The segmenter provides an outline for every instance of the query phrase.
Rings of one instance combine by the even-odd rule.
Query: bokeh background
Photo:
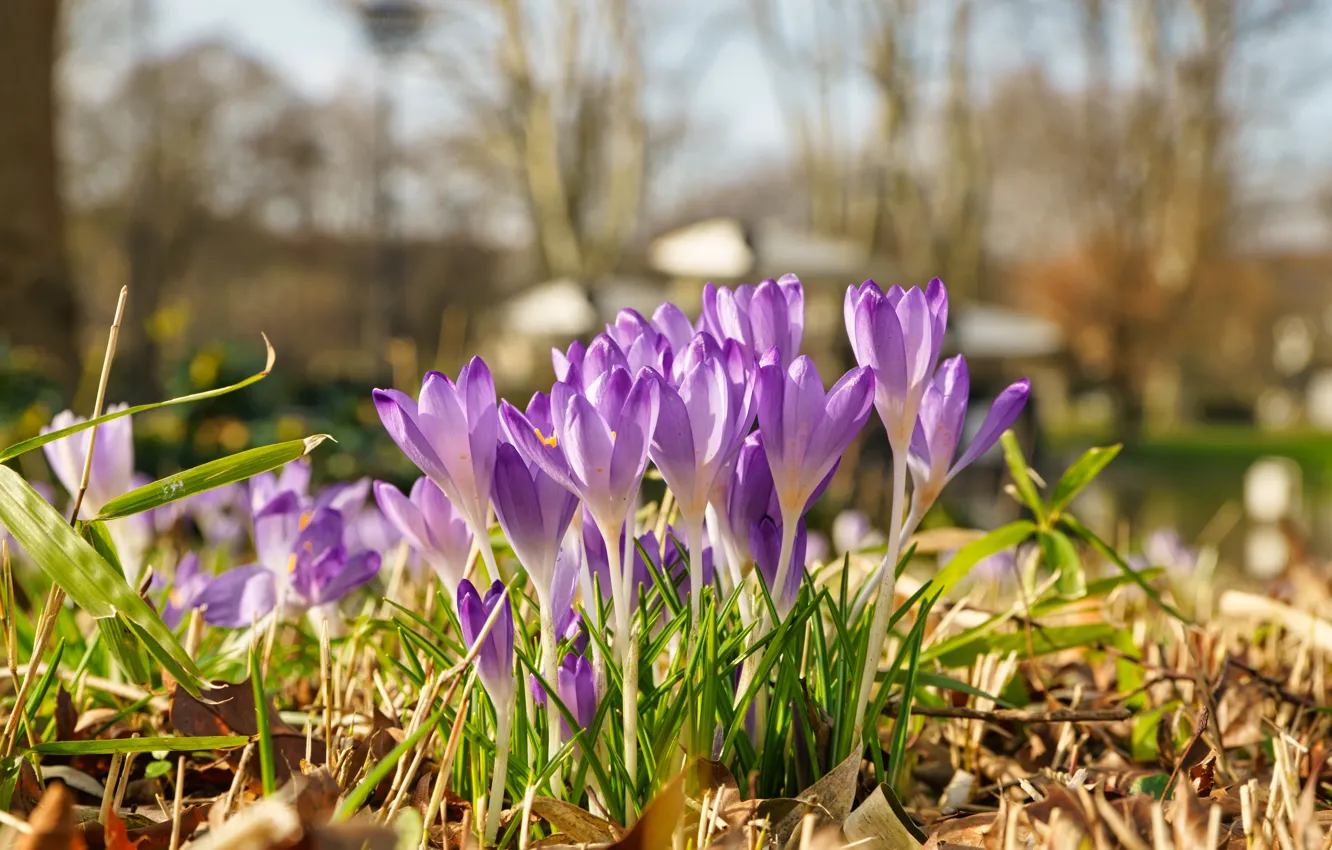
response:
[[[1130,551],[1154,528],[1176,528],[1186,540],[1216,546],[1233,569],[1267,576],[1332,555],[1332,3],[1311,0],[93,0],[0,2],[0,438],[26,438],[66,406],[87,413],[118,288],[132,287],[110,400],[147,401],[218,385],[257,370],[265,331],[279,352],[276,374],[242,394],[135,418],[139,469],[161,474],[250,446],[324,430],[339,439],[315,463],[321,477],[409,477],[405,462],[380,431],[368,389],[390,383],[411,391],[427,368],[454,372],[474,352],[488,359],[503,394],[518,401],[552,381],[549,348],[592,335],[623,306],[647,311],[671,298],[695,315],[703,281],[732,284],[794,271],[809,289],[805,347],[830,380],[849,364],[840,304],[846,285],[868,278],[911,286],[940,275],[954,297],[951,350],[968,353],[977,407],[1018,375],[1031,375],[1034,401],[1020,429],[1037,468],[1054,476],[1081,447],[1122,440],[1125,454],[1078,508]],[[822,507],[885,515],[888,450],[876,426],[854,447]],[[1015,514],[993,456],[950,490],[944,520],[986,526]],[[48,477],[37,452],[23,471]]]

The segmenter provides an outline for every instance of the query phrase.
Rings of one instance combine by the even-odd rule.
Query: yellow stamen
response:
[[[539,429],[534,427],[533,429],[536,435],[546,445],[553,448],[557,446],[557,437],[553,434],[548,438],[543,435],[542,434]]]
[[[289,556],[287,568],[289,574],[293,573],[296,568],[297,563],[297,559],[295,553]]]
[[[300,518],[299,523],[299,530],[304,531],[309,524],[312,518],[312,513],[308,512],[304,512]]]

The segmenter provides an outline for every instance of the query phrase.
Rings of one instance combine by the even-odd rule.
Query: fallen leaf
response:
[[[238,684],[220,684],[208,694],[211,702],[206,703],[193,697],[182,688],[173,688],[170,701],[170,722],[179,734],[194,736],[232,735],[255,736],[258,732],[257,719],[252,686],[248,678]],[[306,735],[283,721],[270,701],[266,707],[276,756],[275,763],[277,780],[284,781],[297,772],[306,752]],[[316,737],[311,745],[311,761],[322,764],[326,759],[325,743]],[[228,759],[234,764],[239,757],[234,752]]]
[[[71,696],[61,684],[57,690],[54,716],[57,741],[70,741],[76,739],[76,729],[79,717]]]
[[[243,808],[191,845],[190,850],[268,850],[290,847],[302,838],[304,831],[298,814],[292,805],[274,798],[269,798]]]
[[[20,836],[15,844],[16,850],[84,850],[86,845],[76,826],[73,793],[61,783],[52,783],[32,810],[28,822],[31,832]]]
[[[786,841],[800,825],[807,810],[812,809],[820,815],[820,821],[839,826],[851,811],[859,778],[862,752],[857,750],[815,783],[796,796],[796,800],[805,805],[789,813],[777,823],[775,831],[779,843],[784,845]]]
[[[46,781],[58,780],[66,784],[72,790],[86,795],[100,801],[104,793],[104,784],[87,773],[69,765],[43,765],[43,775]]]
[[[531,811],[549,823],[572,843],[604,844],[619,840],[624,834],[624,830],[612,822],[598,817],[571,803],[547,797],[533,797]]]
[[[613,845],[614,850],[659,850],[672,846],[674,833],[684,813],[685,797],[683,792],[686,773],[681,772],[647,805],[638,821],[625,836]]]
[[[896,796],[886,784],[881,785],[858,807],[847,816],[842,825],[842,829],[847,839],[866,850],[919,850],[926,838],[907,813]]]

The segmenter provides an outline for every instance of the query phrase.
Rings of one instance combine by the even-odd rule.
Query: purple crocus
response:
[[[804,519],[799,520],[795,534],[789,563],[783,566],[779,561],[782,537],[782,528],[773,518],[764,516],[758,523],[751,523],[748,534],[750,547],[756,566],[768,589],[780,619],[784,619],[796,602],[804,573],[807,535]],[[778,587],[779,575],[785,583],[779,592]]]
[[[240,628],[273,611],[284,617],[307,611],[329,614],[340,600],[371,581],[379,573],[380,554],[368,551],[349,553],[344,541],[345,525],[341,512],[330,508],[318,508],[312,513],[304,512],[290,491],[283,491],[255,516],[256,538],[260,563],[234,568],[214,578],[196,599],[196,604],[208,606],[204,618],[212,625]]]
[[[134,450],[131,417],[121,417],[98,426],[89,481],[80,510],[80,519],[92,519],[110,501],[133,488],[134,464]],[[72,496],[78,491],[93,430],[89,428],[47,444],[43,448],[51,468],[67,492]],[[41,429],[42,435],[86,422],[86,418],[65,410],[55,416],[49,425]],[[114,413],[127,408],[123,403],[106,406],[105,413]]]
[[[695,326],[678,306],[671,302],[665,302],[659,306],[653,314],[651,322],[653,326],[668,342],[673,353],[678,357],[689,344],[696,331]]]
[[[390,483],[381,481],[374,484],[376,501],[387,520],[397,529],[408,543],[435,572],[444,584],[449,598],[455,598],[458,587],[466,572],[473,536],[466,520],[431,479],[422,475],[414,484],[408,497]]]
[[[771,348],[763,357],[756,381],[757,418],[764,437],[764,444],[781,513],[783,536],[775,586],[784,587],[799,519],[868,417],[874,385],[874,371],[863,367],[849,371],[826,394],[815,364],[807,357],[798,357],[787,370],[781,367],[776,350]]]
[[[485,831],[487,845],[493,844],[497,832],[507,772],[515,691],[514,664],[514,621],[506,587],[499,580],[493,583],[483,599],[469,580],[463,578],[458,587],[456,607],[463,638],[470,653],[481,642],[473,662],[483,685],[495,708],[496,725],[495,729],[496,759],[492,775]],[[501,609],[490,631],[482,638],[481,633],[487,621],[497,608]]]
[[[586,348],[576,342],[570,346],[566,354],[562,354],[557,350],[552,350],[552,360],[557,380],[568,385],[580,393],[585,393],[588,387],[598,378],[615,368],[620,368],[633,373],[626,353],[611,335],[604,333],[597,335]]]
[[[598,698],[593,670],[586,658],[572,653],[567,653],[558,669],[556,688],[561,701],[573,716],[579,728],[589,728],[596,717]],[[569,737],[573,734],[562,716],[561,723],[565,738]]]
[[[662,374],[669,374],[672,357],[672,347],[667,337],[652,323],[635,310],[626,307],[618,313],[613,323],[606,326],[606,333],[619,347],[624,354],[631,372],[636,372],[643,368],[650,368]]]
[[[547,435],[508,402],[502,404],[501,414],[511,440],[526,460],[533,463],[580,498],[606,537],[617,538],[636,499],[646,465],[649,442],[657,421],[659,375],[646,368],[634,379],[623,368],[615,367],[597,377],[582,396],[569,384],[557,381],[551,393],[550,406],[553,433]]]
[[[958,355],[942,363],[923,395],[908,457],[908,463],[913,481],[911,512],[904,527],[908,535],[938,496],[946,484],[960,471],[987,452],[1014,422],[1026,404],[1030,391],[1030,382],[1025,378],[1014,383],[999,394],[966,451],[954,462],[966,416],[970,390],[967,366],[963,355]]]
[[[468,652],[474,648],[483,627],[497,606],[504,606],[496,621],[485,637],[473,662],[483,685],[499,712],[506,712],[514,691],[514,648],[515,632],[513,615],[506,588],[501,582],[494,582],[483,598],[469,579],[463,579],[459,584],[456,598],[459,623]]]
[[[184,555],[176,566],[174,579],[167,594],[160,616],[166,625],[173,629],[179,625],[186,612],[197,607],[199,598],[209,585],[210,577],[200,569],[200,563],[198,555],[192,551]]]
[[[435,482],[466,520],[476,539],[490,576],[497,577],[498,573],[487,530],[496,449],[499,433],[494,383],[486,364],[479,358],[475,358],[459,372],[456,383],[439,372],[428,372],[423,382],[418,403],[397,390],[374,390],[374,400],[384,426],[394,440],[417,467]]]
[[[787,274],[775,281],[768,279],[756,286],[740,285],[733,290],[706,284],[703,294],[703,327],[717,338],[739,340],[755,359],[774,347],[778,350],[780,364],[785,368],[798,356],[803,336],[804,318],[804,301],[803,286],[795,275]]]
[[[151,481],[147,477],[134,473],[134,450],[131,417],[123,417],[98,425],[88,484],[78,513],[81,519],[92,519],[110,500]],[[145,557],[155,535],[154,518],[150,513],[142,513],[107,522],[107,530],[113,540],[127,580],[132,586],[136,586],[145,564]],[[93,429],[89,428],[45,445],[43,449],[53,472],[72,498],[79,490]],[[48,426],[41,429],[43,435],[87,421],[67,410],[56,415]],[[106,407],[107,414],[125,409],[125,403]]]
[[[781,511],[793,521],[807,509],[811,499],[868,417],[875,374],[868,367],[849,370],[826,394],[817,369],[808,357],[797,358],[787,371],[780,366],[774,350],[770,350],[760,365],[756,382],[757,416]]]
[[[683,360],[688,364],[679,376],[678,387],[664,381],[660,385],[660,411],[652,443],[652,458],[675,497],[685,529],[691,557],[700,557],[706,509],[718,478],[725,470],[753,423],[752,381],[742,368],[737,381],[727,370],[721,348],[708,333],[700,333],[692,339]],[[693,570],[691,589],[691,611],[694,618],[698,618],[702,586],[701,571]]]
[[[552,601],[552,588],[558,553],[577,506],[577,497],[562,484],[551,477],[536,463],[528,464],[513,445],[503,442],[497,450],[492,498],[498,520],[516,555],[531,579],[543,606],[548,608]]]
[[[947,322],[948,308],[947,292],[942,282],[935,277],[924,290],[915,287],[905,291],[895,286],[884,293],[873,280],[867,280],[859,287],[848,287],[844,302],[844,316],[851,345],[858,364],[873,367],[876,378],[874,402],[894,452],[901,455],[908,451],[921,401],[937,361]]]

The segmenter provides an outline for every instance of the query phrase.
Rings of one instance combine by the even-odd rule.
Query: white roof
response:
[[[578,336],[592,329],[598,321],[597,312],[583,288],[571,280],[559,279],[536,286],[507,301],[502,308],[506,328],[517,334],[552,336]]]
[[[958,338],[958,348],[970,357],[1036,357],[1056,353],[1063,346],[1063,335],[1059,326],[1054,322],[1007,308],[990,305],[974,305],[959,311],[952,323]]]

